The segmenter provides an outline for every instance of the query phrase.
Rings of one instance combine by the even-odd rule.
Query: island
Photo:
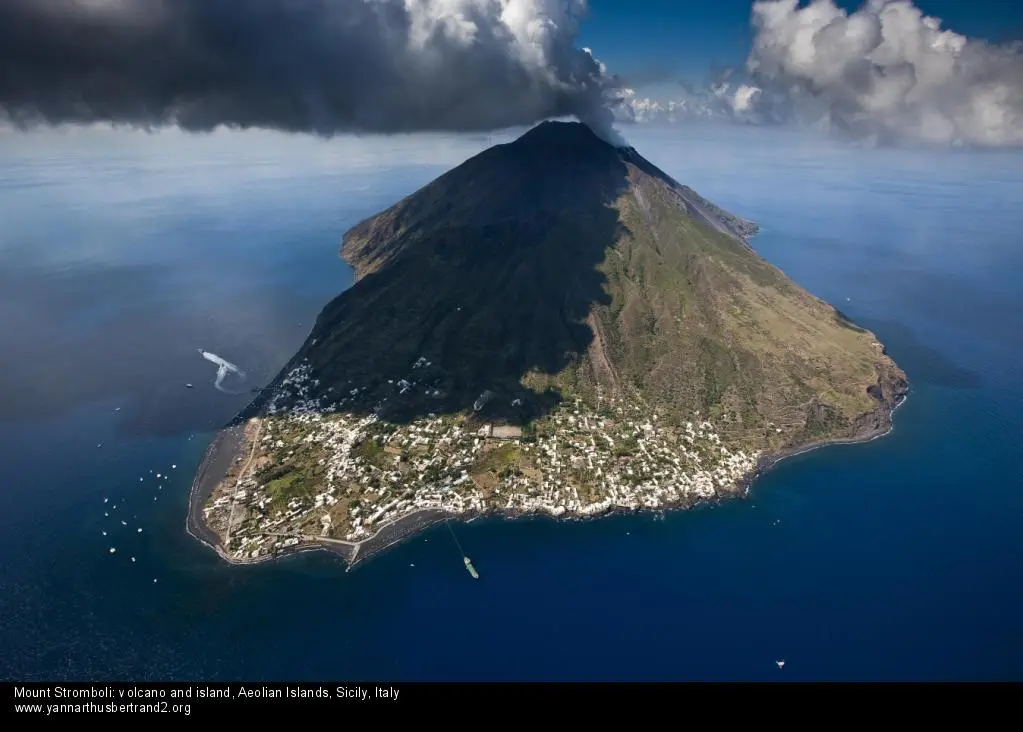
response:
[[[873,334],[795,284],[748,246],[757,226],[727,212],[666,175],[631,148],[611,145],[580,123],[545,122],[511,143],[490,148],[345,234],[341,255],[356,269],[356,283],[324,308],[303,347],[253,403],[213,439],[195,478],[189,503],[188,530],[233,563],[251,563],[308,550],[336,551],[350,567],[442,520],[490,515],[587,519],[623,511],[669,509],[746,494],[753,478],[785,457],[824,445],[870,440],[890,431],[893,411],[907,395],[908,380]]]

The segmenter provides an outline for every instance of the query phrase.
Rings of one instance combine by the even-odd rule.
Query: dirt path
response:
[[[618,387],[616,374],[606,354],[602,328],[599,318],[592,312],[588,315],[587,320],[593,335],[593,340],[590,345],[591,358],[595,367],[606,375],[613,392],[618,392]]]

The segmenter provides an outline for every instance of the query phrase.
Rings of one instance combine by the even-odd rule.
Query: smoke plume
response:
[[[586,0],[153,0],[1,0],[0,5],[0,119],[16,126],[109,123],[146,127],[174,125],[190,131],[206,131],[222,126],[316,133],[485,130],[530,123],[547,117],[576,116],[604,135],[610,135],[609,100],[614,99],[616,82],[589,52],[574,45],[578,24],[586,11]]]

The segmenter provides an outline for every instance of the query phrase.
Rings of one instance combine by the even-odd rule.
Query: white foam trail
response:
[[[246,374],[235,365],[222,358],[216,354],[202,349],[198,349],[203,358],[217,365],[218,369],[214,383],[215,388],[224,393],[235,395],[245,393],[241,391],[235,391],[228,389],[223,386],[223,381],[229,374],[233,373],[243,380],[246,378]]]

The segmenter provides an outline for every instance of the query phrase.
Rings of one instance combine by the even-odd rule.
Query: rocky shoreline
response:
[[[892,415],[896,409],[904,403],[906,398],[906,392],[902,392],[895,397],[895,401],[890,408],[880,407],[873,413],[878,416],[884,409],[884,417],[875,424],[865,428],[858,434],[852,437],[818,441],[784,450],[759,458],[756,467],[739,483],[744,495],[748,493],[754,481],[768,471],[775,467],[785,459],[808,453],[823,447],[842,445],[852,445],[870,442],[888,435],[893,429]]]
[[[524,518],[548,518],[558,521],[582,521],[641,512],[685,510],[704,503],[716,503],[735,496],[747,496],[755,480],[784,460],[827,446],[865,443],[889,434],[892,429],[892,414],[906,401],[907,387],[898,383],[894,388],[885,385],[881,402],[873,412],[865,416],[860,431],[852,437],[819,441],[802,445],[761,457],[752,471],[739,481],[733,493],[651,508],[613,508],[591,516],[579,515],[552,516],[548,513],[498,509],[457,513],[433,509],[423,509],[397,519],[383,526],[372,536],[357,542],[344,542],[337,540],[307,543],[285,548],[275,555],[241,559],[230,556],[225,550],[219,537],[205,525],[203,507],[214,489],[227,472],[234,459],[242,453],[244,433],[243,425],[234,424],[221,430],[211,442],[198,469],[190,492],[188,515],[186,525],[188,533],[216,552],[228,563],[240,565],[268,562],[311,551],[325,550],[340,556],[350,570],[388,549],[398,545],[443,520],[454,518],[464,522],[483,517],[496,517],[512,520]]]

